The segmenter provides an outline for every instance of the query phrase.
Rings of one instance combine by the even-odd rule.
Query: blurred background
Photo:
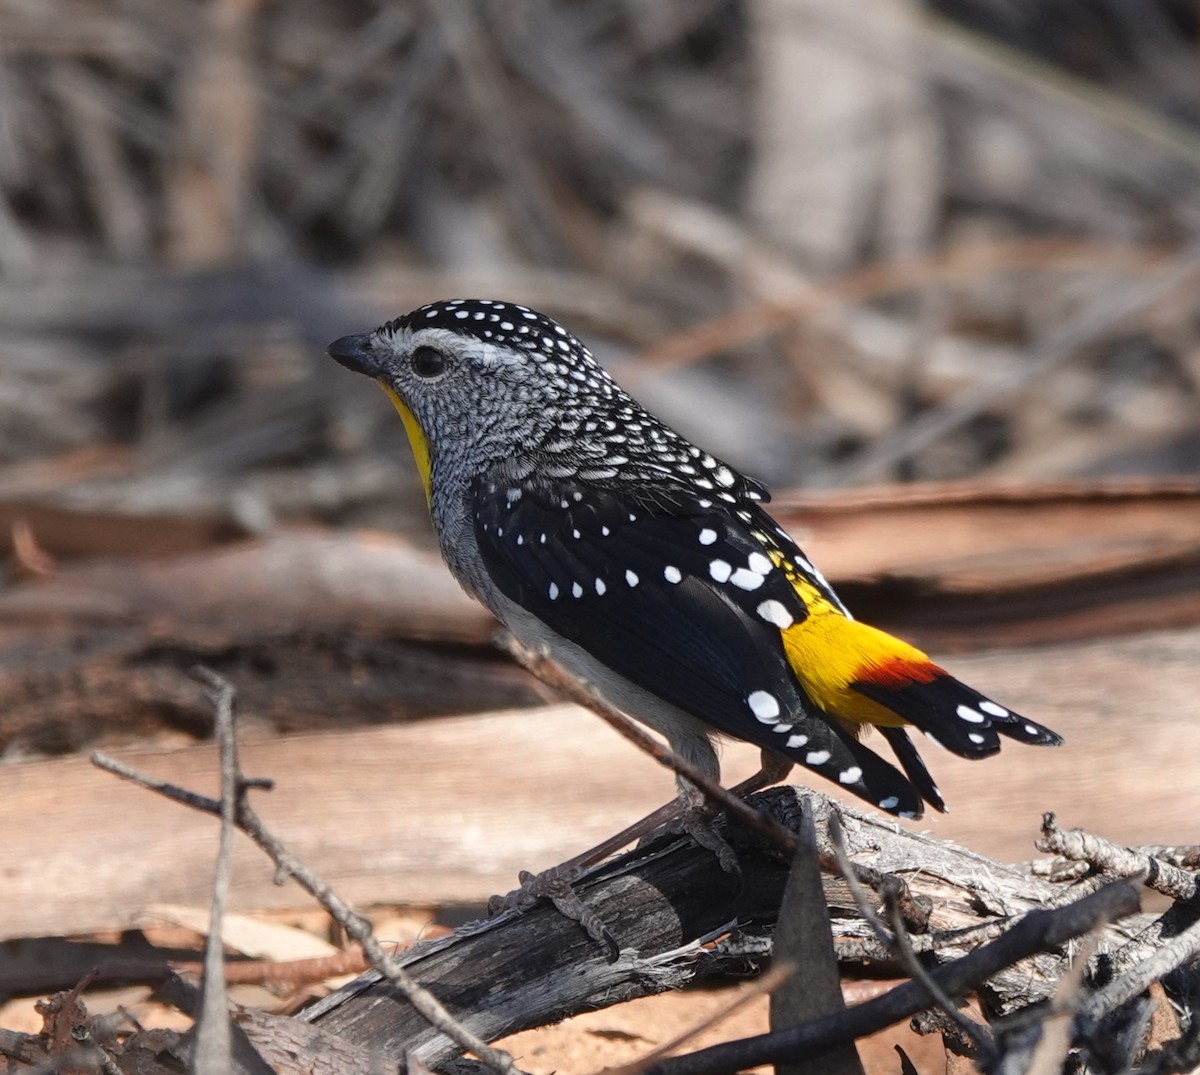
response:
[[[0,0],[0,750],[6,859],[2,939],[130,927],[150,902],[205,906],[217,826],[91,770],[89,748],[132,750],[156,772],[212,788],[211,708],[186,671],[199,661],[225,675],[240,692],[249,771],[279,780],[263,809],[352,901],[433,908],[470,906],[610,833],[671,794],[670,780],[589,715],[539,707],[549,695],[487,645],[494,625],[441,568],[401,426],[383,395],[324,356],[326,343],[436,299],[489,296],[524,303],[563,321],[649,409],[776,491],[780,515],[859,613],[943,655],[965,679],[1067,735],[1061,752],[1009,749],[984,770],[941,753],[930,759],[956,815],[923,823],[989,854],[1026,858],[1043,808],[1126,841],[1193,841],[1200,773],[1193,742],[1200,674],[1200,10],[1194,0],[396,0]],[[75,981],[80,963],[32,949],[0,971],[0,999]],[[300,903],[247,847],[235,862],[234,907],[260,909]]]
[[[199,660],[234,679],[250,719],[284,732],[539,704],[547,694],[485,646],[494,624],[461,596],[441,567],[402,429],[383,396],[324,356],[326,343],[440,297],[496,297],[527,304],[564,321],[652,411],[776,490],[778,510],[860,613],[939,652],[1038,646],[988,676],[1048,723],[1130,706],[1109,680],[1129,681],[1113,652],[1035,672],[1045,646],[1200,622],[1200,8],[1183,0],[937,0],[664,0],[651,4],[550,0],[288,0],[3,0],[0,15],[0,749],[9,760],[65,754],[110,741],[190,743],[209,734],[211,714],[185,670]],[[1192,683],[1160,672],[1135,697],[1171,712]],[[1169,655],[1129,657],[1132,668],[1168,668],[1188,646],[1172,639]]]
[[[1195,280],[1200,101],[1197,8],[1184,0],[1022,1],[663,0],[655,4],[485,0],[418,3],[225,0],[6,0],[0,14],[0,488],[120,511],[227,514],[254,533],[296,519],[414,528],[415,482],[387,405],[323,358],[325,343],[436,298],[475,296],[519,300],[568,323],[653,410],[774,487],[824,488],[923,479],[1195,474],[1200,467],[1200,377]]]

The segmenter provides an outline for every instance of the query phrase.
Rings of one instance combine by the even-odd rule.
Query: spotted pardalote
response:
[[[918,818],[925,802],[944,810],[943,800],[907,733],[909,725],[960,757],[981,758],[998,752],[1001,735],[1028,744],[1058,744],[1060,736],[963,684],[912,646],[854,619],[818,570],[765,509],[767,489],[661,423],[616,385],[577,338],[544,314],[504,301],[456,299],[424,306],[367,333],[342,337],[328,351],[343,366],[373,378],[390,398],[405,425],[445,560],[459,581],[526,645],[547,652],[621,709],[664,734],[675,752],[715,779],[720,770],[711,737],[715,732],[746,740],[808,768],[887,812]],[[860,741],[866,726],[878,727],[899,763],[899,770]]]

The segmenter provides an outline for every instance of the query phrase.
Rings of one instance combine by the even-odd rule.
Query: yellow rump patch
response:
[[[896,727],[907,723],[900,716],[852,688],[854,682],[874,679],[873,671],[908,666],[918,673],[933,667],[927,656],[916,648],[880,630],[846,617],[780,553],[772,553],[771,558],[786,577],[805,605],[808,615],[782,631],[785,653],[791,668],[814,702],[828,713],[852,722]]]
[[[431,503],[431,449],[430,444],[413,413],[390,386],[377,382],[381,388],[389,398],[404,424],[408,439],[425,492],[427,505]]]

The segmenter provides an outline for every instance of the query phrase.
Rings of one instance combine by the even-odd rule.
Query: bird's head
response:
[[[451,458],[460,478],[470,478],[502,460],[524,452],[566,450],[592,414],[625,397],[581,342],[550,318],[520,305],[490,300],[458,299],[425,305],[370,332],[342,337],[329,346],[329,354],[343,366],[374,379],[390,398],[404,422],[428,497],[431,493],[432,472],[441,460]]]

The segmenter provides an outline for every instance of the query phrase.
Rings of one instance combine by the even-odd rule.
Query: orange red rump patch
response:
[[[856,676],[857,681],[871,683],[881,687],[898,690],[912,683],[928,683],[940,676],[949,675],[941,667],[928,660],[916,660],[906,656],[896,655],[879,662],[861,666]]]

